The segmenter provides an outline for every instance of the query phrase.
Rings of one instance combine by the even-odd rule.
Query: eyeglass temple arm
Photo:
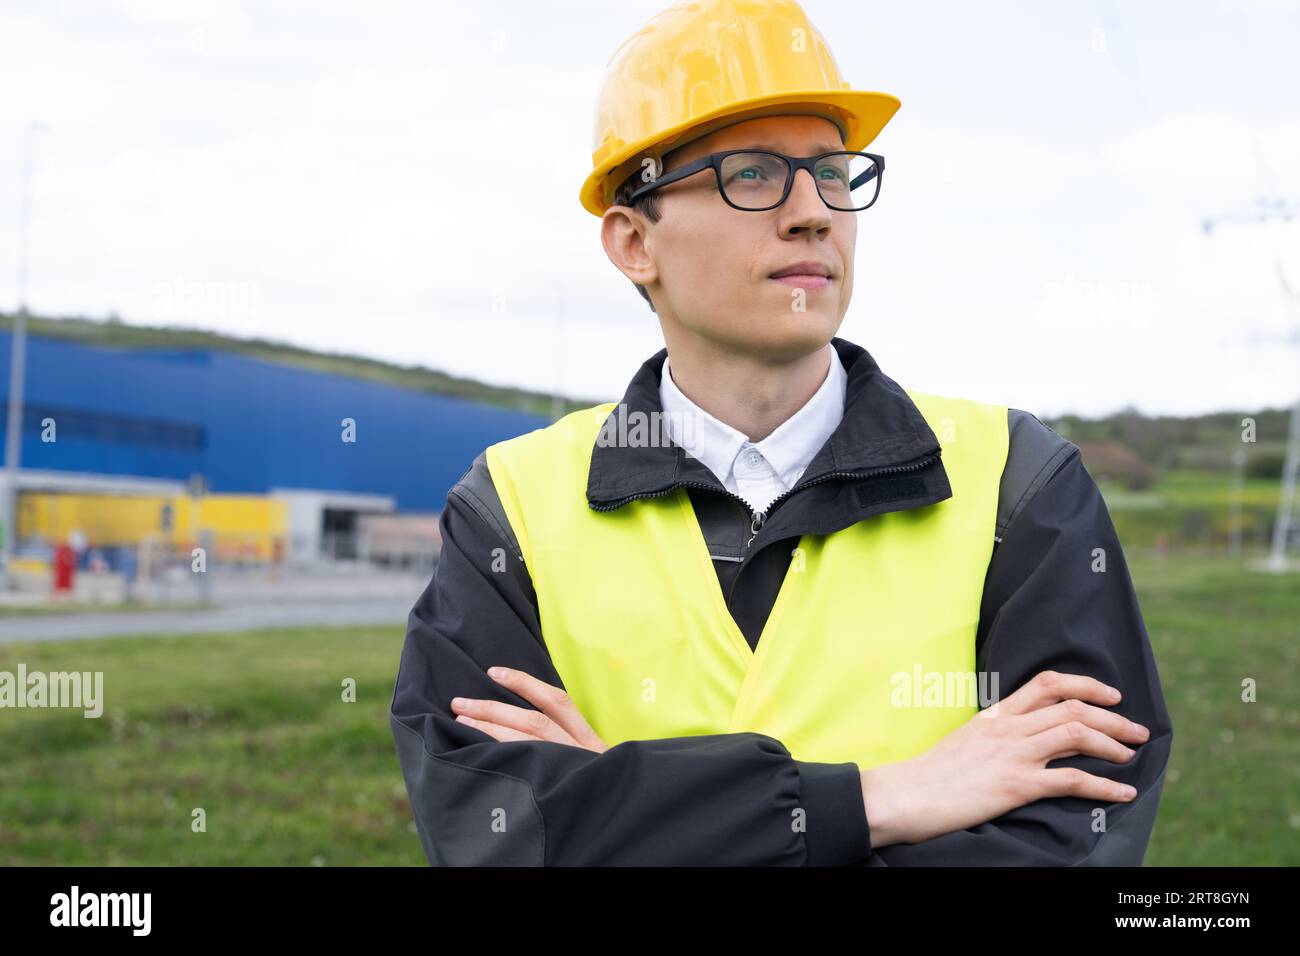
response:
[[[679,180],[707,168],[713,166],[713,156],[705,156],[639,187],[629,196],[628,202],[632,202],[640,196],[656,188]]]
[[[865,183],[882,171],[883,164],[873,163],[874,164],[850,182],[850,189],[856,189]]]

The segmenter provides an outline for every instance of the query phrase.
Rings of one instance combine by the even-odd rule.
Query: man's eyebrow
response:
[[[813,152],[809,155],[817,155],[825,153],[834,152],[846,151],[842,144],[836,145],[817,144],[812,147]],[[765,150],[785,154],[785,151],[774,146],[765,143],[761,144],[751,144],[744,149]]]

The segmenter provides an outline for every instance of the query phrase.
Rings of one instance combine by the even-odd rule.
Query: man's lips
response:
[[[832,271],[829,266],[819,261],[804,260],[782,268],[772,273],[768,278],[796,287],[807,289],[819,289],[830,285]]]
[[[829,286],[831,281],[826,275],[807,273],[793,273],[780,276],[769,277],[773,280],[794,287],[806,289],[820,289]]]

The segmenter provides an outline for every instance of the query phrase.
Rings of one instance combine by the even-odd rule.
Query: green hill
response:
[[[215,349],[304,368],[347,375],[416,390],[460,397],[544,416],[560,414],[608,400],[567,397],[557,402],[547,393],[493,385],[419,365],[402,365],[346,354],[315,350],[264,338],[243,338],[203,329],[127,324],[115,318],[96,320],[83,317],[30,317],[28,323],[29,333],[105,347],[175,349]],[[1113,440],[1130,448],[1140,459],[1161,471],[1183,469],[1228,473],[1232,468],[1231,455],[1237,449],[1246,449],[1248,474],[1262,478],[1280,475],[1290,409],[1240,409],[1187,417],[1146,415],[1129,408],[1100,419],[1088,419],[1069,414],[1045,421],[1059,432],[1075,442]],[[1258,425],[1255,444],[1241,442],[1242,418],[1253,417]],[[0,314],[0,329],[12,329],[12,314]]]
[[[550,394],[494,385],[419,365],[406,366],[358,356],[314,350],[264,338],[243,338],[202,329],[127,324],[117,319],[95,320],[82,317],[28,317],[28,333],[34,335],[63,339],[101,347],[139,349],[214,349],[302,368],[351,376],[419,391],[459,397],[548,417],[595,404],[601,400],[567,397],[556,403]],[[13,314],[0,314],[0,329],[12,330]]]

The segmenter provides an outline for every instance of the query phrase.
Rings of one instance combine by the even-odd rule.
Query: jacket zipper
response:
[[[939,459],[941,453],[937,453],[911,464],[900,466],[893,466],[870,470],[866,472],[834,472],[823,475],[804,483],[799,483],[770,502],[764,511],[752,512],[751,535],[746,544],[746,552],[762,527],[768,514],[777,503],[795,492],[811,486],[837,477],[848,478],[861,478],[919,470]]]
[[[661,491],[632,495],[609,504],[591,505],[593,510],[602,511],[613,510],[631,501],[665,496],[674,492],[680,487],[693,487],[714,492],[720,491],[742,504],[751,515],[751,534],[745,545],[746,553],[765,522],[767,515],[775,504],[797,491],[834,478],[857,478],[875,477],[879,475],[914,471],[928,466],[941,457],[941,451],[916,462],[905,465],[884,467],[863,472],[836,472],[828,473],[806,482],[801,482],[771,501],[765,510],[756,511],[741,497],[723,488],[701,482],[683,481]]]

